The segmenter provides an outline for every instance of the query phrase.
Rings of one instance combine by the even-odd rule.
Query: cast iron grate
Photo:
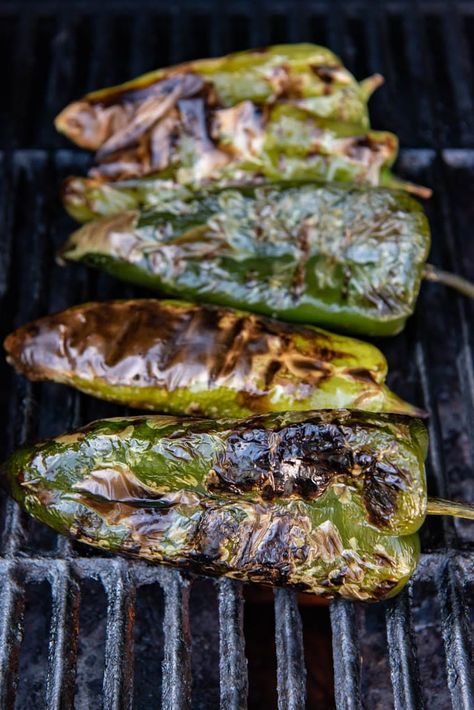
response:
[[[0,321],[2,335],[29,319],[91,298],[125,297],[135,292],[102,276],[53,265],[54,252],[72,226],[56,197],[63,176],[84,170],[88,157],[70,148],[51,128],[52,117],[66,102],[89,89],[120,81],[161,64],[280,41],[313,41],[332,46],[360,78],[376,70],[387,76],[387,86],[372,100],[373,125],[397,131],[404,147],[399,171],[436,190],[427,208],[434,228],[432,261],[474,278],[474,243],[470,235],[474,214],[474,2],[343,2],[266,0],[203,0],[86,2],[0,2],[0,52],[7,71],[2,80],[1,152]],[[172,570],[96,555],[80,545],[72,545],[24,517],[12,502],[0,500],[0,707],[127,708],[246,707],[247,688],[242,587],[229,580],[201,582]],[[406,592],[388,604],[365,607],[341,602],[331,605],[336,703],[341,708],[473,708],[471,624],[474,616],[474,534],[472,526],[447,520],[430,522],[423,534],[424,553],[418,572]],[[402,395],[431,410],[430,493],[473,500],[474,419],[473,304],[435,287],[425,285],[415,317],[401,336],[381,344],[392,368],[391,383]],[[96,417],[113,415],[118,410],[53,385],[32,385],[14,376],[2,360],[0,366],[2,400],[0,434],[3,454],[25,439],[51,435]],[[279,708],[300,708],[305,706],[305,670],[301,619],[295,595],[278,589],[275,594],[275,636]],[[143,627],[141,599],[151,591],[157,613],[150,620],[152,648],[139,647],[134,629]],[[25,668],[24,649],[42,629],[49,641],[47,653],[38,651],[33,668]],[[218,648],[203,637],[201,648],[196,648],[193,618],[215,623]],[[145,652],[153,683],[138,676],[136,654]],[[193,659],[201,653],[208,660],[196,670]],[[220,692],[207,686],[213,672]],[[102,609],[101,623],[93,610]]]

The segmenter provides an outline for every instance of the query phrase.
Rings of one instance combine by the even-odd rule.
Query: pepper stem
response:
[[[442,284],[449,287],[470,298],[474,299],[474,283],[456,274],[439,269],[431,264],[426,264],[423,273],[423,278],[430,281]]]
[[[385,80],[383,76],[377,73],[370,76],[360,82],[360,87],[362,94],[363,98],[367,101],[376,89],[383,85]]]
[[[420,198],[424,199],[428,199],[432,196],[432,192],[431,188],[415,184],[393,175],[390,171],[386,170],[381,173],[381,185],[394,189],[403,190]]]
[[[461,518],[474,520],[474,504],[462,503],[454,501],[449,501],[444,499],[429,497],[427,504],[427,515],[448,515]]]

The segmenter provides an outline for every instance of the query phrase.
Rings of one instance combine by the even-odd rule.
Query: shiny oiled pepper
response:
[[[429,224],[420,205],[405,193],[381,188],[369,188],[322,183],[290,184],[282,183],[257,187],[231,188],[209,193],[183,203],[178,215],[156,210],[142,213],[132,210],[85,225],[71,236],[61,253],[63,259],[88,263],[125,280],[149,287],[176,297],[234,307],[280,318],[368,335],[390,335],[399,332],[414,309],[430,244]]]
[[[247,581],[288,586],[330,598],[338,596],[363,600],[380,600],[398,593],[416,568],[419,548],[417,531],[426,516],[427,505],[424,466],[427,442],[426,431],[420,420],[395,415],[329,410],[320,412],[273,414],[242,420],[200,420],[153,416],[120,418],[95,422],[80,430],[18,451],[4,465],[2,478],[9,492],[29,513],[61,533],[106,550],[183,567],[200,572],[228,576]]]
[[[71,177],[65,184],[64,199],[67,210],[80,221],[138,206],[163,207],[178,200],[184,191],[198,189],[207,184],[247,183],[283,179],[319,179],[339,181],[358,181],[419,189],[397,180],[388,170],[397,156],[398,140],[392,133],[369,130],[367,100],[382,78],[377,75],[359,84],[330,50],[310,44],[276,46],[261,50],[252,50],[216,59],[199,60],[156,71],[120,86],[92,93],[66,107],[56,119],[56,128],[82,147],[96,151],[96,163],[86,178]],[[421,187],[421,194],[426,195],[430,192]]]
[[[51,380],[71,385],[89,394],[131,406],[178,414],[244,417],[254,413],[346,407],[370,411],[387,411],[415,415],[421,412],[399,398],[384,385],[388,365],[381,352],[367,343],[307,326],[292,325],[229,309],[178,302],[142,299],[137,300],[90,303],[39,319],[15,331],[4,341],[9,361],[17,370],[33,380]]]

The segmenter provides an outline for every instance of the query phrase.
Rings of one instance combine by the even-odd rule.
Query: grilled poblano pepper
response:
[[[120,418],[96,422],[76,432],[17,451],[3,467],[3,480],[11,494],[32,515],[61,533],[106,550],[247,581],[287,586],[330,598],[339,596],[359,600],[379,600],[394,595],[404,586],[416,567],[419,547],[417,532],[425,517],[427,505],[424,466],[427,442],[426,431],[420,420],[395,415],[329,410],[320,412],[273,414],[242,420],[200,420],[153,416]]]
[[[381,188],[364,189],[353,186],[311,183],[297,185],[281,183],[267,186],[224,189],[187,201],[179,214],[156,211],[142,213],[132,210],[85,225],[71,236],[61,253],[63,259],[87,263],[120,278],[180,298],[229,306],[280,318],[368,335],[390,335],[399,332],[414,309],[430,244],[429,224],[420,205],[405,193]]]
[[[153,206],[161,209],[170,204],[176,207],[182,194],[209,184],[247,183],[284,179],[318,179],[338,181],[357,181],[403,187],[428,195],[431,191],[401,182],[389,172],[399,150],[396,136],[390,133],[369,130],[367,100],[382,78],[377,75],[359,84],[330,50],[310,44],[274,46],[264,50],[252,50],[221,58],[194,61],[154,72],[120,86],[92,93],[66,107],[56,119],[56,128],[82,147],[96,151],[96,163],[86,178],[70,178],[65,184],[64,199],[67,210],[80,221],[138,206]]]
[[[17,370],[33,380],[51,380],[71,385],[89,394],[131,406],[178,414],[190,414],[218,418],[223,416],[242,417],[265,412],[344,407],[370,411],[386,411],[415,415],[421,412],[399,398],[383,384],[388,370],[384,356],[372,345],[307,326],[290,325],[262,317],[228,309],[169,301],[146,299],[85,304],[38,320],[15,331],[4,341],[9,361]]]

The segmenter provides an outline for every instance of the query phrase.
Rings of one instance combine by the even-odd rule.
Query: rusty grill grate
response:
[[[100,275],[55,266],[53,254],[72,226],[58,200],[58,187],[65,174],[83,172],[89,158],[72,149],[52,130],[52,119],[60,107],[89,89],[117,82],[149,69],[172,62],[281,41],[315,41],[335,49],[359,78],[379,70],[388,82],[372,101],[373,126],[397,131],[403,147],[398,171],[436,191],[427,208],[433,227],[433,262],[474,278],[474,89],[474,2],[341,2],[273,0],[207,0],[80,2],[0,0],[0,49],[4,67],[0,124],[0,323],[2,335],[27,320],[87,299],[125,297],[137,292]],[[202,581],[173,570],[97,555],[84,547],[70,543],[23,516],[10,500],[0,499],[0,707],[177,708],[246,708],[248,684],[243,627],[244,610],[242,586],[228,580]],[[388,604],[365,606],[339,602],[330,606],[337,710],[367,707],[378,709],[473,708],[471,627],[474,615],[474,530],[470,524],[441,520],[430,522],[422,534],[424,554],[415,578],[404,593]],[[431,410],[430,493],[473,500],[474,415],[473,304],[433,286],[424,287],[417,311],[404,334],[381,344],[391,365],[391,385],[407,398]],[[15,376],[1,359],[0,436],[3,454],[25,439],[51,435],[94,418],[114,415],[118,409],[52,385],[32,385]],[[295,595],[279,589],[274,596],[276,669],[279,708],[304,708],[306,683],[302,624]]]

